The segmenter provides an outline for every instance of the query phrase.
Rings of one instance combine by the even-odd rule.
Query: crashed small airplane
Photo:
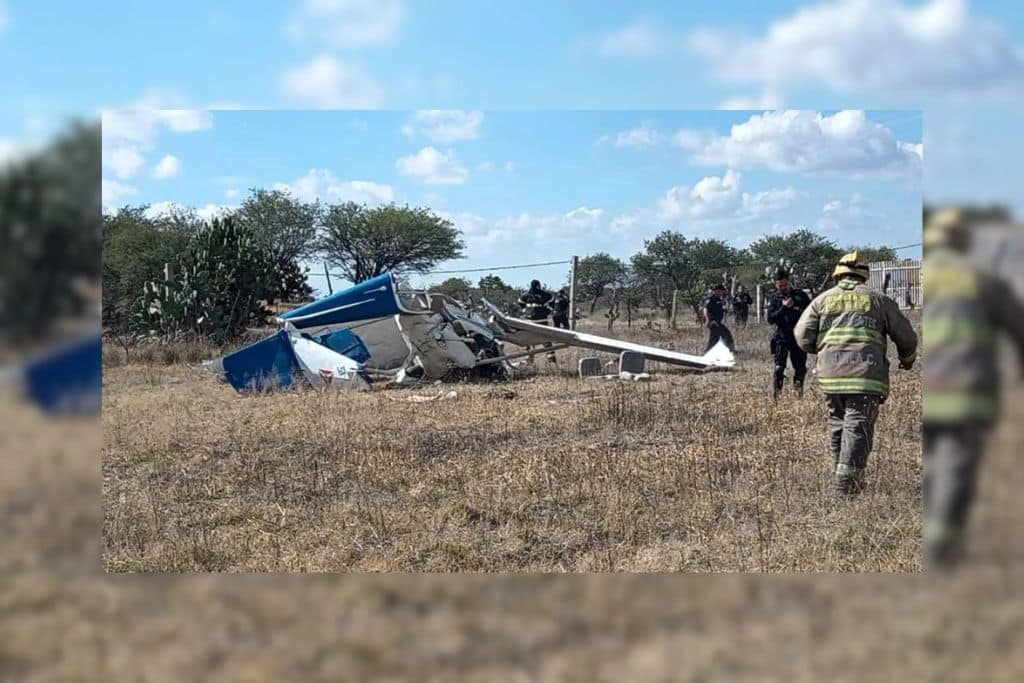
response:
[[[484,299],[487,318],[463,304],[439,293],[401,288],[391,273],[384,274],[282,314],[276,318],[281,327],[277,333],[210,363],[239,392],[260,391],[306,383],[316,387],[367,388],[377,379],[386,378],[399,385],[472,376],[500,379],[514,377],[520,367],[511,361],[537,352],[525,348],[547,344],[555,350],[572,346],[614,353],[629,351],[640,353],[648,360],[700,370],[734,367],[733,354],[721,342],[702,357],[570,330],[553,328],[506,315]],[[505,344],[524,347],[521,351],[506,351]]]

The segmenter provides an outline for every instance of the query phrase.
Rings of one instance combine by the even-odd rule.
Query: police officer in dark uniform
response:
[[[539,280],[531,280],[530,288],[520,296],[518,302],[528,320],[534,323],[544,325],[548,325],[548,318],[551,314],[552,308],[553,295],[542,287]],[[555,354],[550,349],[547,354],[548,361],[555,362]],[[527,362],[533,363],[533,355],[527,357]],[[544,348],[551,348],[551,343],[544,343]]]
[[[794,334],[794,329],[802,313],[811,303],[806,293],[793,287],[790,282],[789,272],[780,268],[774,276],[776,291],[768,298],[766,318],[769,324],[776,325],[770,341],[770,347],[774,362],[774,375],[773,398],[777,398],[783,387],[788,356],[794,370],[794,388],[798,396],[802,396],[806,369],[807,354],[797,343]]]
[[[753,301],[752,297],[745,289],[743,285],[738,285],[732,300],[733,315],[737,325],[746,326],[749,314],[749,308]]]
[[[730,351],[735,351],[734,337],[724,323],[725,313],[725,293],[726,289],[723,284],[719,283],[714,286],[710,296],[706,299],[703,311],[704,319],[709,331],[709,338],[705,349],[705,353],[717,344],[719,340],[723,340]]]
[[[555,294],[553,302],[553,311],[552,320],[556,328],[569,329],[570,302],[564,288]]]

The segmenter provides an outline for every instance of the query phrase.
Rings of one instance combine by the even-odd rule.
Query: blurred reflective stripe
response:
[[[960,392],[931,391],[926,386],[921,407],[923,416],[927,420],[993,420],[998,417],[999,407],[998,399],[994,395]]]
[[[889,387],[888,382],[862,377],[819,377],[819,383],[824,393],[872,393],[887,394]]]
[[[884,340],[880,332],[863,327],[832,327],[825,332],[819,341],[818,347],[819,349],[828,344],[834,344],[853,341],[854,342],[860,342],[875,343],[879,345],[884,345]]]
[[[931,343],[966,342],[985,344],[994,343],[996,336],[995,330],[988,324],[963,317],[944,316],[940,317],[925,315],[922,324],[922,330],[924,341]]]

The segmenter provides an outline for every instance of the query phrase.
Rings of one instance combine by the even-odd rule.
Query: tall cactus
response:
[[[274,293],[274,269],[269,253],[260,244],[252,230],[226,216],[202,224],[192,236],[169,278],[161,282],[148,282],[137,306],[135,321],[138,328],[151,334],[170,334],[193,333],[221,344],[236,340],[250,325],[264,323],[269,312],[263,305]]]

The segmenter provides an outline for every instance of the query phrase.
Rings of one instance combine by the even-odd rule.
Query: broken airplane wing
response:
[[[494,324],[504,331],[503,339],[519,346],[536,345],[544,343],[563,344],[600,351],[614,353],[629,351],[640,353],[648,360],[698,369],[731,368],[735,365],[735,358],[722,341],[702,356],[698,356],[634,343],[571,330],[550,327],[526,320],[507,316],[485,299],[484,303],[494,316]]]

